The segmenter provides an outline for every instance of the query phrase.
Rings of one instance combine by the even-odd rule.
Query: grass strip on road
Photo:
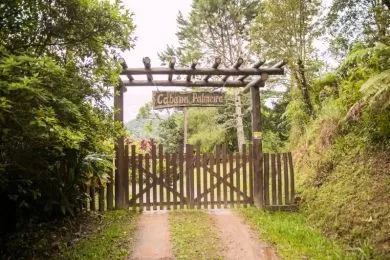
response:
[[[252,207],[248,208],[238,209],[238,211],[255,229],[258,232],[261,239],[272,243],[277,248],[278,254],[284,259],[303,259],[307,258],[312,259],[354,259],[355,256],[345,252],[339,244],[325,237],[318,231],[310,227],[303,216],[299,213],[283,212],[268,212]]]
[[[77,242],[71,247],[62,249],[58,258],[65,259],[123,259],[130,255],[132,246],[133,236],[136,229],[136,221],[138,217],[138,213],[122,210],[120,211],[114,211],[106,212],[103,216],[100,224],[96,226],[97,232],[93,233],[87,237]]]
[[[219,242],[218,232],[211,217],[207,212],[198,210],[184,210],[180,211],[169,212],[170,233],[173,246],[173,251],[176,259],[222,259],[222,254],[221,256],[222,249]]]

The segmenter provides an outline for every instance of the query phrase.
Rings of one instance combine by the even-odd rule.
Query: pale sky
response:
[[[175,34],[177,30],[176,16],[180,10],[184,15],[189,13],[191,6],[192,0],[125,0],[124,2],[130,10],[134,13],[133,20],[137,28],[134,35],[138,38],[135,43],[135,48],[123,55],[129,67],[143,67],[142,58],[146,56],[150,57],[152,66],[159,67],[161,63],[156,53],[163,50],[169,45],[177,45],[177,38]],[[128,87],[124,97],[124,121],[127,122],[135,118],[140,107],[146,103],[152,100],[152,91],[158,89],[155,87]],[[141,75],[141,78],[135,77],[137,79],[143,79]],[[159,79],[156,75],[154,79]],[[168,89],[159,87],[159,89]]]

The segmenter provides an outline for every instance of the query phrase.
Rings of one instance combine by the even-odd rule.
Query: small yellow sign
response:
[[[262,137],[262,132],[253,132],[253,138],[256,139],[261,139]]]

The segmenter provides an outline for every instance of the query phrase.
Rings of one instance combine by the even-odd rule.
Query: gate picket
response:
[[[177,155],[175,152],[172,156],[172,182],[174,194],[173,195],[173,209],[177,209],[177,174]]]
[[[164,169],[164,161],[163,146],[160,144],[158,147],[159,165],[159,198],[160,210],[163,209],[164,209],[164,196],[163,191],[164,191],[163,187],[164,175],[163,171]]]
[[[214,193],[215,189],[214,178],[213,174],[210,171],[209,177],[210,175],[210,188],[211,186],[210,195],[211,209],[214,209],[215,203]],[[214,155],[210,153],[209,156],[209,169],[212,171],[214,171]]]
[[[197,182],[196,189],[196,197],[198,197],[200,195],[201,191],[201,178],[200,180],[201,175],[200,166],[200,144],[198,143],[196,147],[196,156],[195,160],[196,172],[196,184]],[[198,199],[196,200],[197,208],[200,209],[201,207],[201,203],[200,199]]]
[[[290,170],[290,187],[291,191],[290,196],[290,202],[291,204],[294,203],[295,193],[294,174],[294,172],[292,158],[291,152],[288,152],[289,172]]]
[[[216,170],[217,176],[221,177],[221,167],[220,163],[221,147],[222,146],[218,145],[216,147],[216,151],[215,155],[216,161],[215,166],[216,164]],[[217,195],[216,193],[217,201],[217,207],[218,209],[221,208],[221,187],[222,183],[221,183],[217,185]]]
[[[171,168],[171,158],[169,153],[166,153],[165,156],[166,165],[165,176],[165,182],[167,186],[170,186],[170,182]],[[166,197],[165,195],[166,200],[167,210],[169,210],[171,209],[170,202],[170,191],[167,189],[165,189],[166,193]]]
[[[229,155],[229,179],[231,184],[233,185],[233,155],[231,152]],[[234,206],[234,196],[232,187],[229,187],[230,193],[230,208],[233,208]]]
[[[150,178],[150,156],[149,154],[145,154],[145,158],[144,156],[145,162],[145,175],[146,193],[146,210],[150,210],[150,185],[151,187]]]
[[[282,178],[281,169],[281,159],[280,154],[276,154],[277,169],[278,185],[278,204],[281,205],[282,205],[282,197],[283,199],[282,192],[282,181],[281,176]]]
[[[276,203],[276,171],[275,158],[275,154],[271,154],[271,159],[272,177],[271,179],[272,183],[272,204],[275,205]]]
[[[254,182],[253,175],[253,147],[251,143],[249,146],[249,189],[251,201],[250,202],[251,204],[254,203],[253,196],[253,180]]]
[[[142,195],[143,187],[143,173],[144,175],[143,166],[143,156],[144,155],[140,154],[138,156],[138,166],[139,182],[139,186],[138,193],[140,194],[139,199],[139,205],[140,211],[143,211],[143,193]]]
[[[236,186],[238,190],[239,191],[241,190],[240,183],[240,154],[238,153],[236,153],[236,182]],[[238,192],[236,192],[237,206],[238,207],[240,207],[241,201],[241,196],[239,192]],[[232,182],[233,184],[233,181]]]
[[[284,187],[285,203],[286,205],[289,204],[289,184],[288,171],[288,167],[287,154],[285,153],[283,153],[283,167],[284,173],[283,171],[284,179]]]
[[[179,152],[179,184],[180,192],[181,194],[185,194],[184,189],[184,171],[183,167],[184,161],[184,155],[183,146],[181,146]],[[181,198],[180,199],[180,208],[183,209],[185,201]]]
[[[269,155],[268,153],[264,153],[263,157],[264,161],[263,160],[264,166],[264,203],[265,205],[269,205],[270,203],[270,198],[269,196],[270,192],[269,186],[270,188],[269,177]]]
[[[223,157],[222,155],[223,171],[222,176],[224,180],[227,178],[227,147],[225,143],[223,146]],[[223,185],[223,192],[224,208],[227,208],[227,200],[228,202],[227,193],[227,185]]]
[[[242,149],[243,152],[242,157],[242,161],[243,179],[243,190],[245,195],[248,196],[247,187],[247,171],[246,169],[247,165],[246,148],[246,144],[243,144]],[[244,207],[248,207],[247,206],[249,202],[244,196]]]
[[[136,192],[136,182],[137,184],[136,177],[136,149],[135,145],[132,145],[131,148],[131,180],[132,194],[132,198],[130,201],[130,207],[131,205],[134,211],[136,208],[136,201],[132,199],[136,197],[137,190]]]
[[[154,145],[152,145],[152,151],[151,149],[152,155],[152,177],[153,183],[152,190],[153,208],[153,210],[157,210],[157,182],[158,178],[157,175],[157,171],[156,166],[157,168],[156,155],[156,146]]]
[[[207,209],[208,207],[208,194],[206,193],[208,188],[207,187],[208,178],[207,169],[207,154],[203,154],[202,157],[203,175],[203,189],[202,193],[206,195],[203,196],[204,208]],[[200,198],[198,195],[198,200],[200,200]]]

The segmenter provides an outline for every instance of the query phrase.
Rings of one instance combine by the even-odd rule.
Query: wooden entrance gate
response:
[[[135,146],[125,146],[125,152],[122,160],[126,163],[125,182],[120,183],[125,191],[126,205],[135,210],[150,210],[194,208],[200,209],[225,208],[253,205],[256,186],[264,188],[256,192],[263,197],[263,208],[268,209],[294,210],[296,208],[295,201],[295,189],[293,165],[291,153],[272,154],[261,153],[260,159],[256,159],[252,145],[243,146],[243,152],[234,154],[227,151],[226,145],[216,146],[214,153],[207,153],[201,154],[199,146],[186,145],[188,153],[184,153],[182,148],[179,153],[164,153],[163,148],[160,144],[158,147],[154,146],[148,154],[137,152]],[[88,188],[91,200],[88,207],[91,211],[97,209],[101,211],[113,209],[114,203],[113,190],[109,187],[116,181],[115,177],[106,187]],[[259,165],[262,176],[256,178],[255,165]],[[262,185],[254,185],[257,180]],[[254,160],[260,160],[256,164]]]
[[[126,155],[128,166],[129,184],[127,188],[129,196],[129,208],[144,210],[152,210],[194,208],[201,209],[228,208],[253,205],[254,186],[252,145],[244,145],[242,154],[228,152],[226,145],[217,145],[214,153],[200,153],[200,146],[187,145],[186,149],[187,153],[183,153],[183,149],[177,153],[164,153],[162,145],[157,146],[153,146],[150,153],[143,154],[136,151],[136,146],[131,146],[130,153]],[[293,182],[293,174],[287,175],[291,165],[291,154],[282,154],[272,155],[264,154],[265,159],[262,164],[264,172],[264,191],[265,205],[286,205],[294,195]],[[281,165],[281,157],[283,161],[283,169]],[[267,158],[273,158],[270,162]]]

